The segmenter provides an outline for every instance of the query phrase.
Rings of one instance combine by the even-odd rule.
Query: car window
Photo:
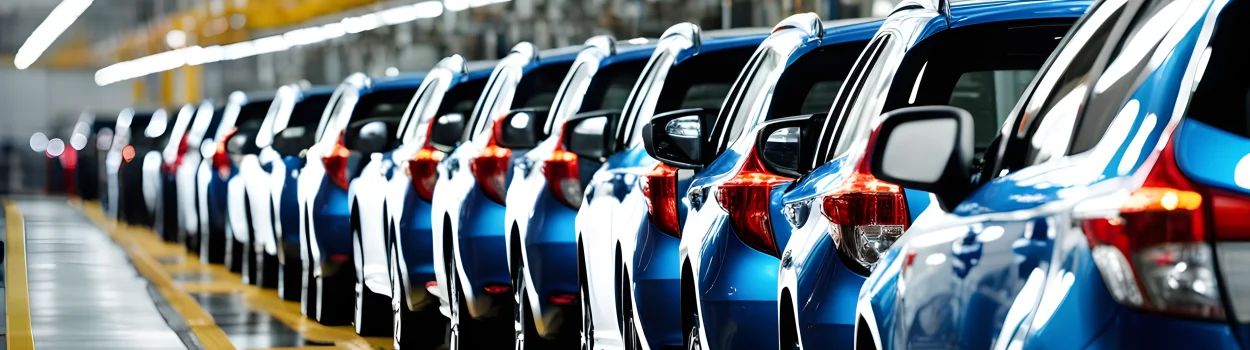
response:
[[[474,140],[476,136],[486,129],[496,116],[507,110],[511,105],[515,85],[520,76],[520,68],[508,63],[502,63],[489,80],[488,86],[476,105],[469,123],[465,129],[465,140]]]
[[[801,56],[786,68],[779,79],[771,98],[765,120],[769,120],[791,116],[823,113],[828,111],[833,100],[847,77],[858,54],[864,50],[867,41],[856,42],[826,46],[815,49]]]
[[[550,133],[556,122],[565,120],[570,116],[577,113],[588,86],[595,72],[597,63],[586,62],[582,62],[568,72],[568,77],[559,85],[563,85],[558,89],[557,102],[551,108],[550,114],[546,121],[545,130]]]
[[[650,120],[654,110],[655,100],[658,96],[649,92],[663,85],[663,81],[672,67],[674,59],[674,52],[670,50],[661,50],[658,54],[652,57],[645,68],[646,73],[639,77],[638,81],[632,90],[622,110],[621,122],[617,131],[617,139],[622,141],[620,145],[632,145],[633,130],[640,128],[642,124]]]
[[[717,148],[724,145],[716,140],[733,140],[738,136],[751,115],[755,110],[756,103],[760,96],[760,91],[769,88],[774,81],[772,76],[773,72],[785,65],[784,54],[778,51],[779,48],[767,44],[761,46],[740,72],[738,78],[728,94],[724,98],[713,128],[706,133],[709,142],[716,142]]]
[[[333,126],[338,124],[337,120],[341,114],[349,114],[359,96],[359,91],[353,86],[349,84],[342,84],[337,88],[323,113],[318,127],[316,139],[319,143],[329,133],[336,133],[333,137],[337,137],[337,131],[328,130]]]
[[[1097,62],[1123,11],[1124,1],[1097,2],[1077,23],[1050,57],[1042,74],[1037,77],[1028,91],[1027,100],[1021,101],[1012,116],[1011,127],[1000,131],[999,135],[989,146],[996,151],[985,153],[979,164],[981,170],[974,181],[982,183],[989,180],[1068,152],[1068,144],[1073,134],[1077,116],[1085,103],[1093,73],[1101,66]],[[1104,130],[1088,130],[1102,136]]]
[[[401,128],[398,138],[404,139],[407,135],[411,135],[423,126],[428,125],[426,122],[432,118],[434,110],[426,111],[429,107],[432,98],[439,95],[440,90],[445,90],[448,82],[441,76],[436,76],[430,73],[422,84],[416,95],[411,100],[404,113],[403,118],[400,122]]]
[[[236,123],[237,133],[242,135],[246,135],[246,140],[255,140],[272,104],[272,100],[263,100],[261,101],[253,101],[241,107]]]
[[[1250,114],[1247,109],[1247,96],[1250,92],[1250,71],[1245,63],[1250,61],[1250,52],[1238,47],[1244,44],[1244,39],[1239,35],[1248,33],[1245,21],[1232,19],[1245,19],[1247,14],[1247,2],[1231,2],[1222,10],[1210,43],[1203,55],[1206,62],[1205,69],[1195,78],[1199,83],[1191,98],[1187,116],[1225,131],[1246,138],[1250,138]]]
[[[553,104],[561,86],[573,62],[553,64],[543,65],[525,73],[512,93],[516,94],[512,102],[511,109],[532,108],[550,108]]]
[[[578,113],[597,110],[620,110],[624,108],[630,93],[638,79],[646,63],[645,59],[614,64],[600,69],[588,88]]]
[[[870,82],[869,79],[875,76],[874,72],[878,72],[885,68],[884,59],[886,55],[901,54],[902,48],[896,42],[891,34],[882,34],[875,38],[860,55],[846,81],[850,84],[843,84],[830,108],[826,121],[819,135],[818,148],[810,168],[813,168],[846,151],[844,147],[837,147],[841,144],[850,144],[842,141],[842,135],[848,124],[854,124],[856,119],[867,119],[858,117],[853,113],[858,105],[867,103],[861,101],[861,93]]]
[[[704,53],[687,59],[669,70],[668,75],[657,87],[661,90],[656,95],[652,113],[642,123],[649,122],[650,116],[675,110],[693,108],[720,109],[730,91],[737,76],[726,72],[741,72],[754,52],[756,47],[744,47]],[[631,142],[641,142],[641,124],[631,136]]]

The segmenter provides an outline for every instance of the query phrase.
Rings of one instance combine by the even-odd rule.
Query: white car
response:
[[[221,120],[224,109],[215,107],[212,100],[206,100],[198,106],[195,117],[185,135],[185,150],[174,150],[181,153],[182,161],[176,161],[176,169],[174,179],[176,189],[178,217],[181,240],[191,252],[199,252],[199,244],[200,224],[197,195],[197,174],[203,159],[200,150],[201,144],[205,142],[212,144],[213,140],[204,138],[213,132]]]
[[[230,126],[233,130],[224,143],[224,151],[228,157],[216,157],[214,166],[223,168],[230,165],[235,173],[226,179],[227,186],[226,209],[227,217],[226,233],[233,240],[227,247],[230,258],[228,264],[232,270],[238,270],[242,275],[243,282],[260,286],[260,278],[257,267],[259,263],[255,247],[265,247],[266,237],[272,238],[268,200],[270,194],[267,181],[258,180],[249,182],[245,180],[247,175],[262,176],[257,156],[260,150],[255,139],[272,115],[270,108],[275,98],[272,93],[256,94],[247,94],[247,102],[242,104],[236,118],[223,120],[222,127]],[[271,243],[266,251],[272,250],[276,257],[276,250]],[[270,281],[276,283],[276,270]]]

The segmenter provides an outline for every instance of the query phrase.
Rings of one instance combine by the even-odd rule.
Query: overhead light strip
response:
[[[92,0],[65,0],[56,6],[46,19],[41,23],[19,49],[15,55],[14,64],[17,69],[25,69],[29,67],[49,48],[52,43],[90,7]]]
[[[338,22],[292,30],[282,34],[226,45],[216,45],[204,47],[194,46],[168,51],[114,64],[99,70],[95,75],[96,83],[101,86],[188,66],[240,59],[268,53],[284,51],[294,47],[314,44],[344,36],[422,19],[439,17],[444,13],[511,1],[507,0],[447,0],[445,5],[442,1],[431,0],[384,10],[359,16],[347,17]]]

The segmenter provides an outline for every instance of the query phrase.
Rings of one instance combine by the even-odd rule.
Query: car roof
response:
[[[848,19],[828,21],[824,23],[824,34],[822,38],[822,45],[827,45],[843,43],[855,41],[865,41],[871,39],[885,20],[878,18],[858,18],[856,19]]]
[[[372,78],[372,85],[371,90],[376,91],[382,91],[402,89],[418,89],[425,76],[423,71],[418,73],[402,73],[398,75],[390,77],[386,77]]]
[[[951,2],[951,11],[950,28],[990,22],[1029,19],[1060,18],[1075,18],[1084,14],[1093,1],[1089,0],[1049,0],[1045,1],[1021,0],[959,0]]]
[[[335,90],[337,86],[331,85],[319,85],[308,88],[302,91],[302,94],[306,96],[327,95],[332,94]]]

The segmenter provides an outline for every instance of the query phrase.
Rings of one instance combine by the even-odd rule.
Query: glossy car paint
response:
[[[319,122],[320,114],[293,116],[294,111],[299,104],[310,103],[316,104],[310,107],[324,111],[326,103],[322,98],[328,100],[330,95],[335,91],[335,87],[325,86],[302,89],[297,86],[288,86],[286,91],[279,90],[275,103],[279,109],[275,118],[268,131],[269,139],[266,146],[261,149],[258,158],[261,170],[267,173],[265,181],[269,181],[268,212],[262,214],[271,217],[273,239],[276,243],[276,248],[280,278],[278,286],[278,293],[285,298],[293,292],[287,289],[302,289],[299,276],[288,276],[290,270],[297,268],[302,269],[299,255],[300,247],[299,207],[296,199],[297,187],[296,179],[306,159],[300,154],[283,154],[273,148],[273,137],[293,124],[303,127],[305,133],[316,132],[304,126]],[[314,97],[319,103],[309,99]],[[287,281],[295,281],[294,285]]]
[[[757,349],[774,347],[778,338],[775,313],[778,258],[743,244],[728,223],[729,215],[713,195],[714,188],[728,180],[742,168],[755,146],[758,130],[755,126],[767,119],[783,117],[769,115],[768,104],[786,68],[805,54],[820,47],[856,43],[856,49],[876,32],[881,23],[877,21],[857,24],[832,22],[826,28],[815,15],[795,15],[782,22],[757,52],[757,56],[777,52],[777,67],[749,66],[735,86],[735,92],[749,85],[759,87],[756,96],[738,95],[730,95],[725,107],[739,112],[727,115],[722,110],[722,118],[746,118],[746,120],[724,120],[717,123],[742,123],[744,132],[735,139],[729,134],[717,142],[728,147],[710,165],[693,176],[689,189],[681,204],[687,208],[678,255],[685,278],[682,293],[692,293],[697,304],[702,346],[715,349]],[[772,220],[776,245],[783,248],[789,239],[789,231],[777,227],[785,225],[785,221]],[[779,197],[775,194],[789,182],[775,184],[771,200],[772,214],[779,214]],[[773,73],[765,76],[748,74],[753,68]],[[850,60],[844,60],[843,67],[829,68],[848,72]],[[859,54],[858,50],[844,54],[853,57]],[[754,81],[742,80],[755,75]],[[702,199],[693,196],[702,193]]]
[[[200,222],[200,259],[207,263],[221,263],[227,260],[225,247],[233,239],[226,234],[227,199],[227,185],[228,177],[232,177],[238,170],[233,170],[228,174],[221,174],[214,167],[212,158],[217,149],[217,143],[232,131],[241,106],[247,102],[247,95],[236,91],[229,96],[222,113],[222,120],[218,122],[212,137],[204,139],[200,146],[201,159],[196,176],[199,218]]]
[[[1071,134],[1066,130],[1048,136],[1061,152],[987,181],[949,213],[941,212],[909,229],[868,278],[860,292],[856,343],[879,348],[901,348],[939,344],[962,347],[1033,348],[1244,348],[1244,326],[1232,322],[1208,321],[1142,312],[1114,301],[1092,256],[1089,241],[1079,223],[1082,208],[1098,200],[1139,189],[1144,174],[1156,166],[1166,147],[1175,152],[1177,166],[1190,181],[1245,193],[1244,186],[1236,186],[1234,165],[1245,156],[1246,139],[1210,127],[1185,115],[1197,76],[1221,72],[1205,71],[1205,53],[1217,17],[1230,2],[1197,1],[1180,4],[1164,22],[1151,22],[1158,34],[1130,44],[1145,49],[1138,54],[1110,61],[1110,65],[1145,62],[1139,57],[1151,57],[1149,63],[1120,74],[1105,74],[1085,85],[1122,84],[1114,99],[1096,100],[1085,93],[1077,97],[1083,111],[1098,110],[1114,114],[1105,133],[1090,150],[1066,156]],[[1085,45],[1094,26],[1080,26],[1069,34],[1056,57]],[[1119,7],[1139,2],[1109,1],[1098,4],[1084,20],[1104,18]],[[1036,116],[1044,121],[1061,113],[1083,114],[1076,108],[1055,109],[1061,112]],[[1224,289],[1224,307],[1232,312],[1227,300],[1235,300],[1234,290]],[[1014,111],[1009,126],[1029,122]],[[1060,68],[1044,69],[1040,76],[1062,73]],[[1107,42],[1115,45],[1126,38],[1113,36]],[[1021,105],[1047,97],[1040,93]],[[1040,134],[1025,142],[1039,142]],[[1214,248],[1229,247],[1219,241]]]
[[[175,178],[179,224],[184,243],[191,249],[198,252],[199,246],[200,221],[198,208],[197,191],[197,176],[198,170],[203,160],[201,153],[201,145],[206,142],[213,143],[208,137],[214,133],[224,113],[224,109],[216,108],[212,100],[206,100],[197,106],[196,115],[186,134],[186,141],[187,145],[182,162],[177,165],[176,169]]]
[[[440,307],[439,301],[430,294],[442,289],[437,288],[427,289],[427,284],[436,280],[435,273],[433,231],[431,227],[431,204],[418,196],[408,177],[394,169],[379,190],[384,196],[380,215],[385,215],[382,229],[392,238],[392,242],[383,242],[388,247],[394,246],[398,264],[391,267],[389,263],[382,268],[397,268],[404,303],[408,310],[419,311],[429,306]],[[437,80],[440,85],[428,87],[436,90],[425,105],[412,107],[412,134],[406,135],[401,146],[393,152],[392,158],[399,162],[411,159],[416,152],[425,146],[428,136],[423,129],[429,125],[420,123],[424,119],[429,119],[427,123],[456,107],[446,94],[457,87],[484,86],[494,67],[493,62],[466,62],[461,56],[453,56],[443,60],[427,74],[427,80]],[[474,97],[481,95],[480,89]],[[445,298],[441,306],[446,307]],[[450,311],[443,310],[444,315]]]
[[[507,233],[506,239],[510,268],[513,278],[524,284],[537,334],[553,338],[563,325],[577,325],[578,320],[565,312],[565,307],[578,307],[578,304],[555,305],[550,297],[554,295],[576,295],[578,291],[577,249],[574,222],[577,211],[554,198],[544,173],[543,162],[550,158],[560,141],[565,121],[580,111],[586,111],[582,105],[592,83],[608,84],[607,80],[616,78],[599,71],[647,60],[654,50],[654,46],[629,47],[618,45],[604,36],[586,41],[586,47],[577,57],[560,90],[561,94],[551,108],[549,136],[513,163],[512,180],[508,190],[503,228]],[[592,172],[598,169],[601,160],[578,157],[579,174]],[[576,76],[576,70],[584,68],[588,74]],[[524,268],[514,265],[518,261],[523,262]],[[603,87],[599,94],[605,94],[607,88]]]
[[[326,279],[332,276],[346,277],[338,272],[355,268],[347,263],[353,259],[353,246],[350,222],[350,210],[347,190],[333,183],[327,175],[323,161],[339,142],[340,136],[350,123],[356,103],[370,93],[405,90],[414,90],[421,84],[424,74],[412,74],[389,78],[371,79],[355,73],[341,84],[322,118],[317,143],[308,149],[305,163],[298,178],[298,199],[300,208],[301,258],[305,266],[305,290],[315,283],[316,300],[308,300],[309,294],[305,293],[304,304],[317,304],[312,310],[305,306],[305,312],[315,310],[317,319],[324,322],[326,303],[349,303],[348,300],[326,300]],[[352,283],[347,280],[335,283]],[[339,295],[336,297],[347,297],[351,295]]]
[[[466,299],[467,311],[474,319],[511,316],[511,293],[501,296],[488,296],[484,289],[489,285],[510,285],[504,230],[500,223],[504,221],[505,207],[484,196],[471,170],[470,161],[482,152],[493,136],[491,129],[497,117],[515,108],[527,107],[518,104],[526,102],[513,99],[518,94],[517,86],[526,75],[545,66],[568,65],[575,59],[578,47],[539,52],[531,43],[523,42],[513,47],[511,53],[500,61],[492,73],[490,80],[465,128],[466,140],[443,159],[438,168],[439,175],[433,196],[431,225],[435,230],[433,245],[442,249],[434,249],[434,262],[438,285],[443,286],[444,292],[450,287],[447,267],[454,262],[461,291]],[[511,162],[524,155],[525,150],[512,150]],[[509,76],[515,78],[505,82]]]
[[[173,119],[168,131],[167,141],[160,151],[162,160],[158,171],[160,184],[157,188],[160,200],[157,206],[155,228],[160,234],[164,240],[171,242],[182,242],[185,235],[181,231],[180,215],[181,211],[178,206],[178,196],[177,169],[186,158],[179,159],[180,154],[179,147],[185,147],[185,141],[194,119],[197,115],[197,109],[195,105],[188,104],[183,106]],[[211,113],[207,116],[211,118]]]
[[[685,23],[671,27],[660,39],[647,67],[636,85],[619,123],[617,137],[621,150],[608,158],[604,165],[592,175],[582,206],[577,215],[575,227],[581,247],[585,286],[592,314],[594,345],[612,348],[633,340],[622,338],[621,320],[631,320],[643,347],[655,349],[682,344],[679,291],[680,272],[676,257],[678,239],[661,232],[649,220],[645,203],[638,188],[640,177],[649,172],[657,162],[645,152],[639,130],[656,113],[655,104],[662,94],[664,81],[675,68],[688,69],[691,58],[697,55],[711,56],[735,50],[752,50],[762,43],[769,32],[766,27],[701,33],[696,25]],[[624,303],[631,303],[632,315],[620,315]],[[682,171],[678,189],[688,184],[688,173]],[[629,290],[630,298],[621,290]]]
[[[257,204],[268,193],[267,184],[260,181],[248,181],[247,177],[257,178],[260,174],[259,163],[252,151],[244,151],[240,154],[230,153],[233,175],[226,179],[227,235],[237,243],[228,246],[230,251],[236,246],[243,250],[236,253],[232,251],[232,255],[237,254],[242,256],[241,265],[230,269],[241,269],[243,282],[256,285],[258,277],[255,265],[259,263],[258,256],[250,247],[264,247],[264,235],[271,235],[268,215],[258,217],[254,213],[268,207]],[[272,104],[274,96],[271,92],[263,95],[249,94],[247,103],[243,104],[236,119],[225,118],[221,126],[239,130],[235,135],[245,135],[250,139],[243,141],[255,145],[255,130],[250,130],[242,125],[243,118],[260,118],[262,124],[273,117]],[[255,108],[263,108],[263,115],[247,115]],[[261,226],[262,231],[254,230]]]

